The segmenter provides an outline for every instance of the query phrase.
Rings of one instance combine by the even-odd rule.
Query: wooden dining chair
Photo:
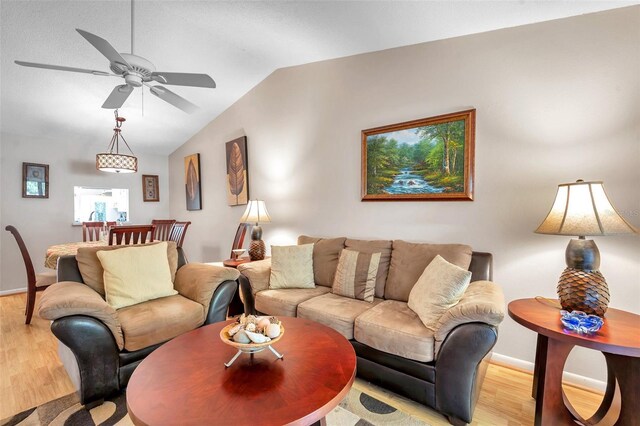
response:
[[[176,221],[173,225],[171,231],[169,239],[171,241],[175,241],[178,247],[182,247],[186,234],[187,228],[191,223],[190,221],[186,222],[180,222]]]
[[[150,223],[156,226],[154,239],[158,241],[167,241],[169,240],[173,224],[176,223],[176,220],[161,220],[155,219]]]
[[[155,229],[155,225],[135,225],[131,226],[120,226],[114,227],[109,230],[108,245],[118,245],[141,244],[154,241]]]
[[[50,271],[43,273],[36,274],[33,265],[32,261],[23,239],[17,229],[13,226],[9,225],[4,228],[13,235],[18,245],[25,265],[27,277],[27,300],[25,312],[26,317],[25,324],[30,324],[35,304],[36,292],[44,289],[57,281],[56,271]]]
[[[106,224],[106,228],[108,229],[112,227],[117,226],[117,221],[106,221],[105,224]]]
[[[99,241],[101,236],[101,232],[105,229],[105,223],[101,221],[96,221],[92,222],[82,222],[83,242],[90,241]]]

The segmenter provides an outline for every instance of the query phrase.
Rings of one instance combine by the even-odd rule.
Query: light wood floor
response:
[[[58,358],[56,341],[49,329],[50,323],[34,315],[31,326],[24,325],[25,293],[0,297],[0,420],[22,411],[73,392],[74,388]],[[474,415],[474,425],[533,425],[535,402],[531,397],[532,374],[493,364],[488,370]],[[353,386],[432,425],[448,425],[446,419],[432,410],[358,379]],[[576,409],[584,416],[594,413],[601,400],[601,394],[565,385],[565,391]]]

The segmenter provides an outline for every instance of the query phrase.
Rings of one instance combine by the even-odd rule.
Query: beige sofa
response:
[[[314,243],[313,262],[315,288],[269,289],[271,266],[270,259],[240,265],[240,281],[247,310],[270,315],[295,316],[310,319],[331,327],[351,341],[358,357],[358,375],[439,410],[454,424],[462,424],[470,422],[488,358],[497,338],[497,327],[504,318],[504,300],[502,290],[491,281],[491,254],[473,252],[469,246],[457,244],[418,244],[399,240],[391,241],[382,240],[372,241],[343,238],[319,238],[300,236],[298,244]],[[434,329],[427,328],[407,304],[412,287],[437,254],[448,261],[472,272],[472,281],[459,303],[445,312]],[[373,303],[332,294],[332,285],[340,253],[345,248],[370,253],[381,253],[381,259],[376,278],[375,297]]]

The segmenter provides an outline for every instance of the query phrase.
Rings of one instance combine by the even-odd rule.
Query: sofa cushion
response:
[[[332,238],[325,238],[311,237],[303,235],[298,237],[298,245],[314,243],[313,254],[313,267],[315,284],[330,287],[332,287],[341,251],[345,246],[346,237]]]
[[[176,295],[148,301],[117,310],[118,319],[121,325],[124,337],[124,348],[129,351],[133,351],[166,341],[201,326],[205,320],[205,314],[204,307],[199,303],[195,302],[180,295]]]
[[[387,300],[380,303],[358,316],[355,321],[354,334],[355,340],[376,349],[406,358],[422,362],[428,362],[434,360],[434,332],[425,327],[417,315],[404,302]]]
[[[330,292],[330,288],[322,286],[309,289],[271,289],[258,292],[255,298],[255,308],[260,312],[270,315],[295,317],[298,305],[303,302],[310,299],[324,294]]]
[[[472,275],[470,271],[461,268],[448,262],[438,255],[425,269],[410,293],[408,301],[408,307],[418,314],[419,318],[427,328],[435,331],[439,319],[447,310],[458,303],[468,286]]]
[[[167,241],[158,244],[145,246],[131,246],[120,250],[104,251],[98,251],[97,255],[104,269],[104,280],[106,301],[116,309],[122,308],[150,300],[177,294],[172,281],[167,256]]]
[[[76,257],[78,268],[81,274],[84,283],[104,297],[105,295],[103,274],[104,270],[97,256],[97,251],[110,250],[116,250],[131,247],[126,245],[121,245],[117,246],[109,246],[87,247],[79,248]],[[172,281],[174,280],[178,265],[178,259],[177,246],[175,242],[169,240],[167,247],[167,255],[171,273]],[[152,243],[137,245],[138,246],[144,246],[160,243],[154,242]]]
[[[437,255],[442,256],[448,262],[467,270],[471,262],[472,250],[470,246],[459,244],[438,244],[412,243],[400,240],[394,240],[388,277],[384,295],[385,299],[389,299],[407,302],[411,290],[426,268]]]
[[[388,240],[367,240],[347,239],[345,243],[345,247],[363,253],[381,253],[381,257],[376,278],[375,293],[375,297],[382,298],[385,293],[385,287],[391,259],[392,241]]]
[[[341,253],[332,289],[332,292],[337,295],[366,301],[373,303],[377,273],[380,261],[381,253],[375,253],[371,254],[358,252],[350,249],[345,249]]]
[[[313,244],[303,244],[305,245],[287,246],[271,246],[271,270],[269,284],[269,289],[294,288],[314,288],[313,255]]]
[[[356,318],[361,314],[381,302],[383,299],[374,299],[372,303],[345,297],[329,293],[321,296],[315,297],[299,304],[297,311],[297,316],[301,318],[306,318],[320,323],[330,327],[337,331],[347,339],[351,340],[354,336],[354,323]]]

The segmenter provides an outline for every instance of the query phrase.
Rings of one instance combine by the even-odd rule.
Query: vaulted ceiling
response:
[[[119,112],[128,119],[124,132],[137,151],[169,154],[276,69],[299,64],[566,17],[635,4],[639,1],[413,1],[409,2],[387,1],[262,1],[181,1],[139,0],[134,3],[135,53],[151,61],[159,71],[209,73],[217,83],[217,89],[167,86],[200,107],[199,112],[189,115],[151,95],[147,89],[134,91]],[[74,30],[80,28],[106,39],[120,52],[130,52],[131,34],[131,7],[129,1],[3,1],[0,6],[1,22],[1,129],[3,133],[50,140],[71,135],[76,140],[86,140],[89,145],[106,146],[111,134],[113,111],[100,108],[114,86],[124,82],[117,78],[21,67],[12,61],[19,60],[108,71],[108,61]]]

